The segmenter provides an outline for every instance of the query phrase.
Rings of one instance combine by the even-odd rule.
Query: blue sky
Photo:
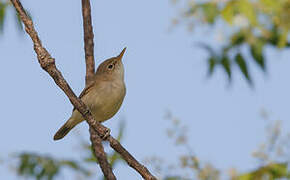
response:
[[[257,162],[251,157],[251,153],[265,138],[264,128],[266,124],[259,114],[262,109],[266,109],[274,120],[281,119],[284,132],[290,132],[289,114],[290,101],[289,68],[289,50],[280,51],[269,48],[265,53],[268,59],[268,72],[266,76],[255,66],[251,70],[255,84],[255,88],[251,90],[244,79],[236,69],[234,74],[232,87],[228,87],[224,73],[219,69],[211,79],[206,79],[206,53],[192,45],[197,41],[210,39],[214,37],[211,31],[198,30],[193,34],[187,32],[185,27],[177,27],[172,32],[168,31],[172,18],[178,13],[169,1],[136,1],[125,0],[121,1],[92,1],[92,14],[95,38],[95,56],[97,65],[104,59],[117,55],[126,45],[127,49],[124,59],[126,74],[127,94],[120,112],[112,119],[104,124],[112,129],[112,134],[116,135],[119,122],[123,117],[127,123],[123,144],[139,161],[154,154],[174,163],[180,153],[180,149],[175,147],[170,139],[166,135],[166,128],[171,124],[163,118],[168,109],[189,128],[189,142],[200,159],[214,164],[218,168],[225,170],[231,167],[238,167],[240,171],[245,171],[256,166]],[[0,36],[0,78],[2,85],[0,90],[2,122],[0,129],[0,139],[2,143],[0,151],[0,158],[5,160],[11,152],[32,151],[64,158],[78,158],[81,154],[78,143],[77,133],[72,133],[62,140],[55,143],[52,139],[54,134],[70,115],[72,106],[62,91],[57,87],[49,76],[40,67],[36,58],[30,38],[25,34],[21,35],[17,29],[12,15],[13,11],[9,11],[4,30],[4,35]],[[79,94],[84,86],[84,75],[85,71],[80,1],[57,0],[45,1],[37,1],[27,0],[22,3],[32,14],[36,28],[44,45],[55,59],[58,67],[75,92]],[[121,179],[142,179],[131,168],[119,166],[115,171],[116,175]],[[7,179],[17,179],[6,167],[0,166],[0,177]],[[77,128],[88,141],[88,126],[84,123]]]

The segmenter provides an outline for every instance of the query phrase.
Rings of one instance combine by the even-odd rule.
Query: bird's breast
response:
[[[101,87],[98,91],[99,92],[95,97],[95,105],[96,106],[92,107],[92,112],[96,119],[101,122],[111,118],[112,117],[116,114],[122,104],[124,98],[126,93],[126,90],[124,82],[108,82],[108,83]]]

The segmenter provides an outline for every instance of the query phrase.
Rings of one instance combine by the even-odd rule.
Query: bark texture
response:
[[[85,52],[86,68],[86,79],[85,77],[86,86],[88,86],[92,80],[94,76],[95,70],[94,50],[94,37],[92,24],[91,19],[91,10],[90,1],[88,0],[82,0],[82,12],[83,20],[84,40],[84,48]]]

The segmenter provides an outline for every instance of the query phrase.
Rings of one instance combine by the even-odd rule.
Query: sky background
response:
[[[177,27],[170,31],[171,19],[179,13],[169,1],[142,1],[125,0],[121,1],[92,1],[92,16],[95,38],[95,52],[96,64],[119,53],[126,45],[127,49],[123,59],[125,67],[125,79],[127,87],[127,94],[119,113],[104,124],[111,129],[113,136],[116,136],[120,119],[126,119],[126,129],[122,145],[139,160],[152,156],[158,156],[170,163],[176,163],[178,155],[186,151],[174,146],[173,141],[166,136],[166,129],[172,124],[164,118],[168,110],[188,127],[189,143],[198,157],[203,161],[212,163],[225,172],[231,167],[236,167],[241,171],[246,171],[257,166],[257,161],[251,157],[251,153],[265,140],[265,127],[267,123],[260,117],[260,110],[265,109],[273,120],[282,120],[283,132],[290,132],[290,102],[289,65],[289,50],[279,51],[268,48],[266,52],[268,72],[266,76],[254,65],[251,69],[255,84],[255,89],[250,88],[238,70],[234,70],[233,83],[229,87],[225,75],[221,70],[217,70],[212,78],[207,79],[206,52],[194,46],[194,42],[210,41],[214,47],[219,45],[213,41],[216,35],[211,30],[199,29],[192,34],[187,31],[185,26]],[[61,141],[53,142],[53,135],[71,114],[72,106],[65,95],[54,83],[50,76],[40,68],[30,38],[18,31],[11,9],[7,14],[4,30],[4,34],[0,36],[0,79],[1,83],[0,96],[1,125],[0,130],[0,159],[7,160],[13,152],[30,151],[62,158],[78,158],[82,154],[77,131],[82,133],[82,138],[88,141],[89,136],[87,123],[83,123]],[[76,94],[80,93],[84,86],[85,65],[84,61],[82,23],[80,1],[57,0],[45,1],[25,0],[22,5],[31,13],[37,30],[44,45],[55,59],[57,66]],[[142,179],[135,171],[126,166],[118,166],[114,172],[119,179]],[[0,166],[0,179],[20,179],[12,173],[6,162]],[[63,175],[60,179],[67,177]]]

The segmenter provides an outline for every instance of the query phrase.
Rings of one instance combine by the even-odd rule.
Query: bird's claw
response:
[[[88,113],[89,115],[90,110],[89,112],[89,109],[85,109],[87,110],[84,112],[85,117]]]
[[[108,128],[107,127],[104,134],[101,138],[102,140],[106,140],[110,135],[111,130]]]

